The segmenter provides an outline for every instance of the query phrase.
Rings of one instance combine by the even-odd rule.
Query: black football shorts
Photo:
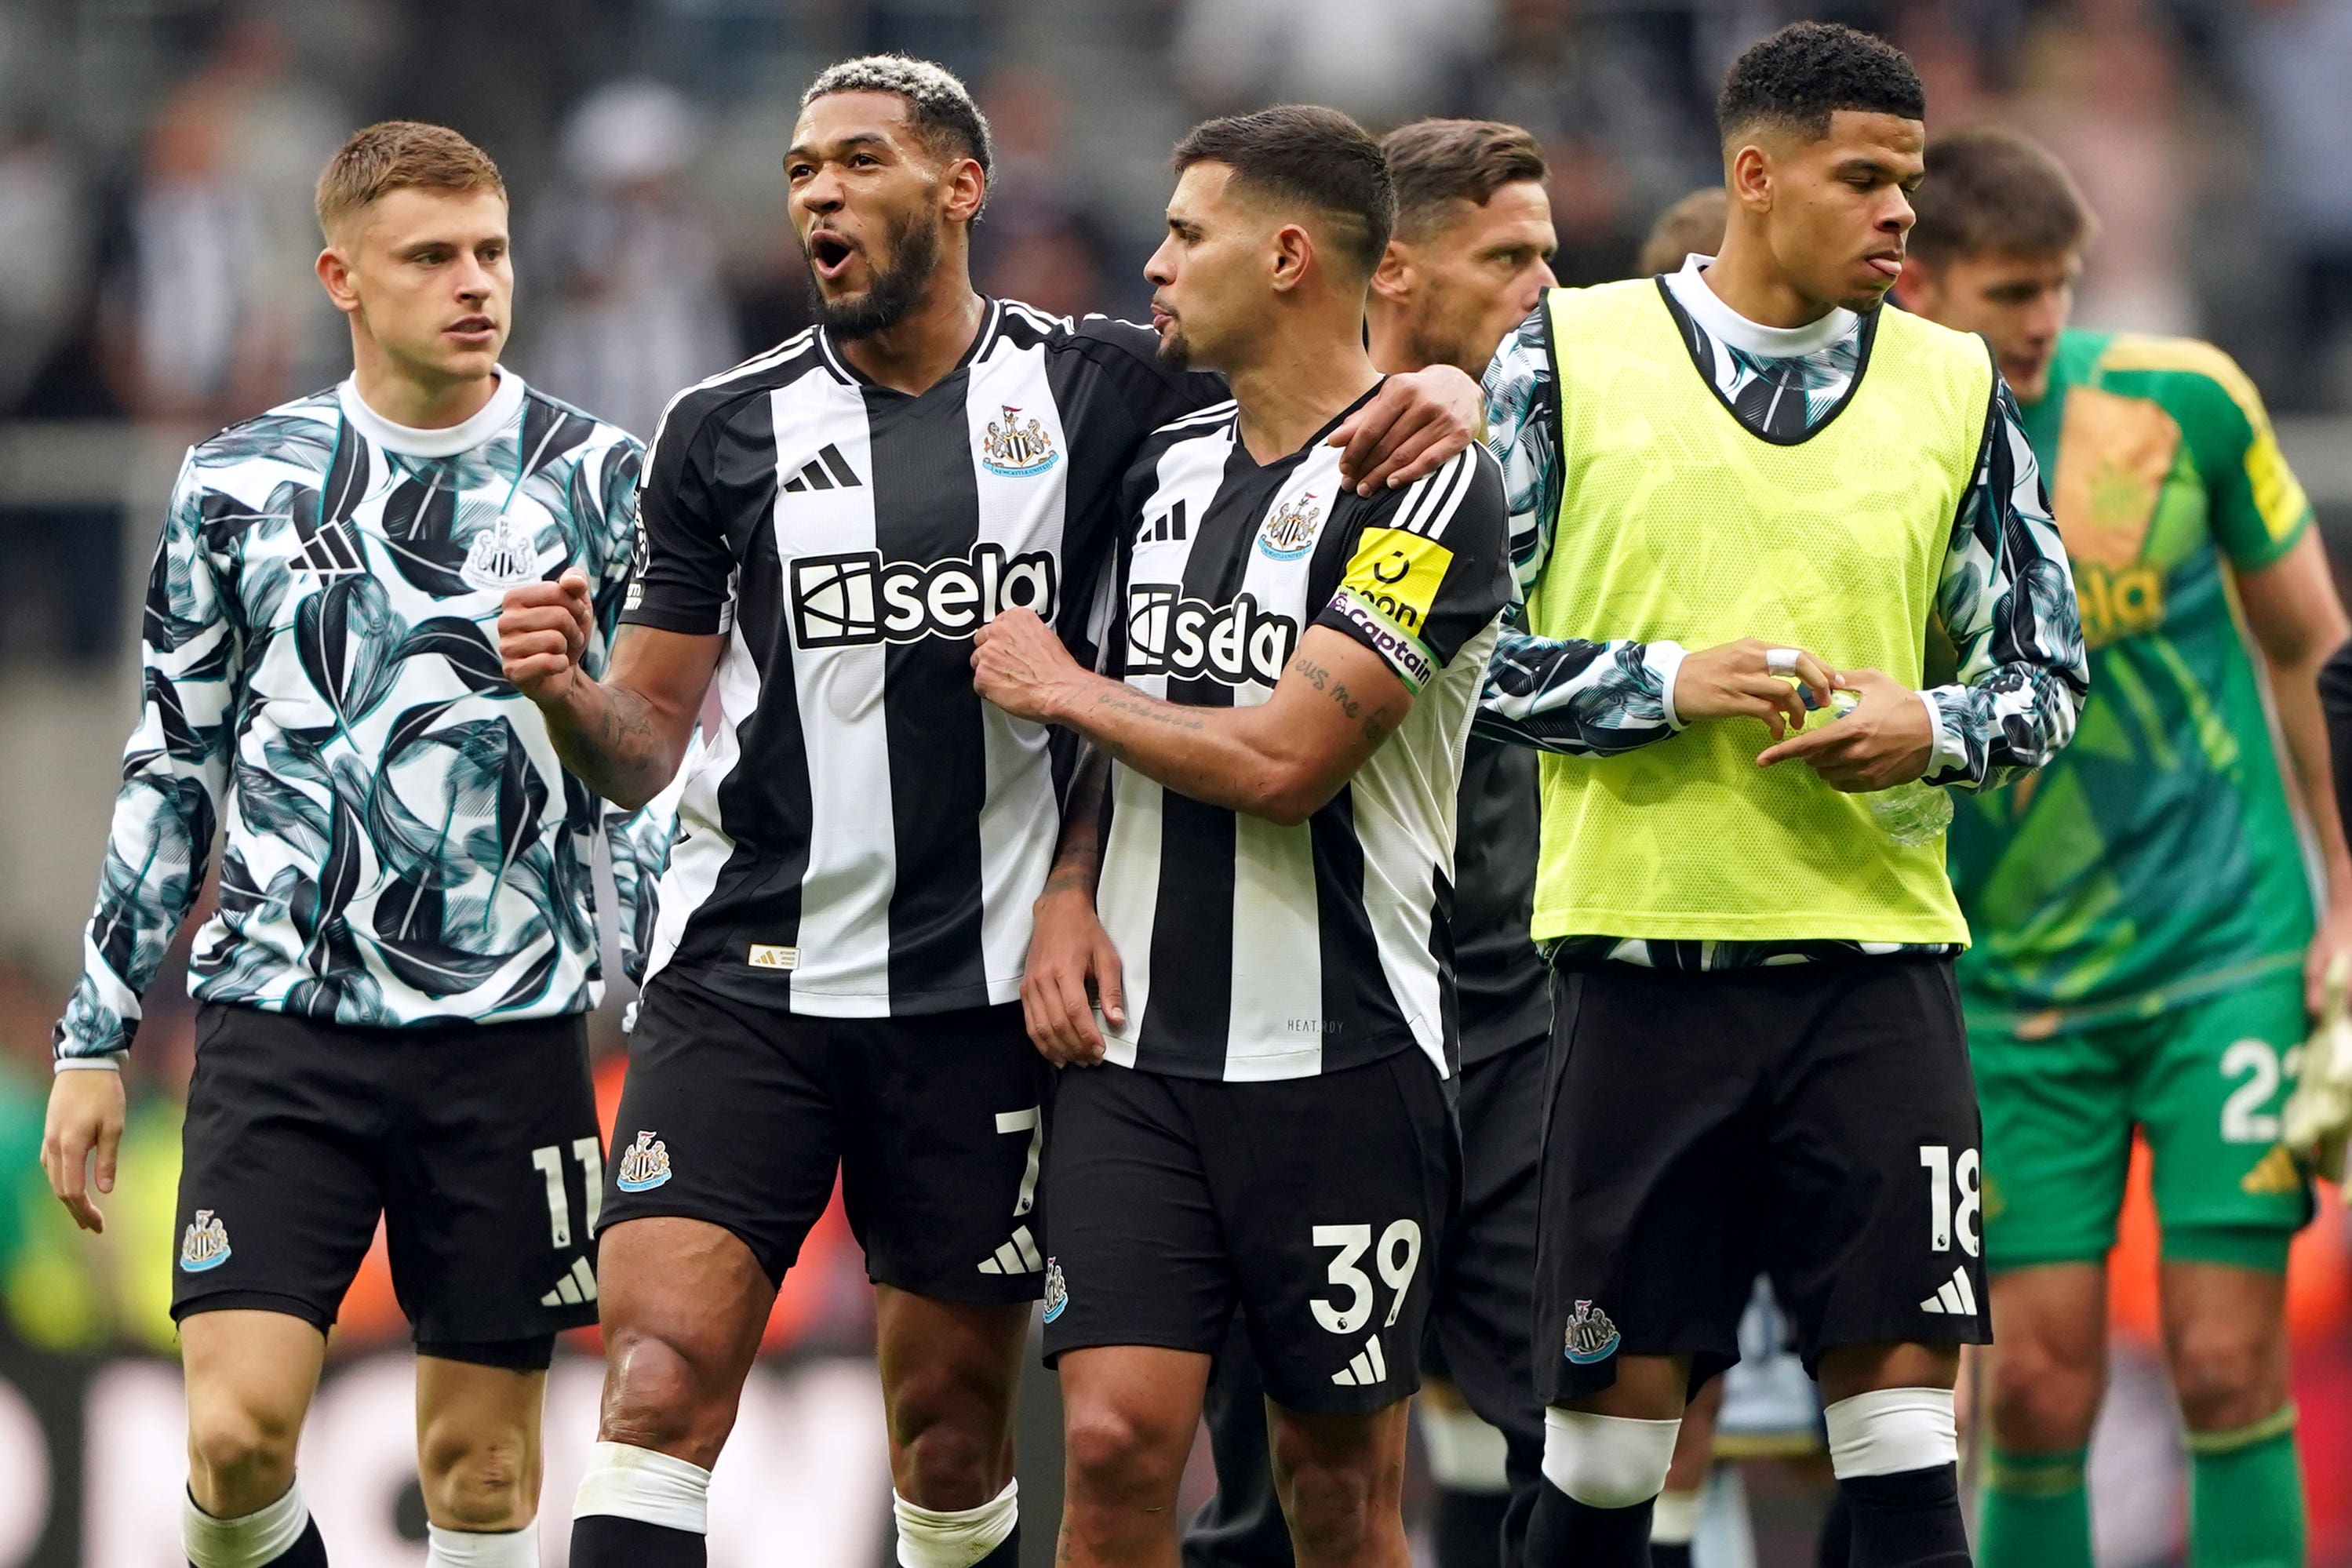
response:
[[[1307,1413],[1370,1414],[1410,1395],[1419,1385],[1419,1357],[1441,1243],[1456,1202],[1456,1140],[1443,1079],[1422,1051],[1409,1048],[1372,1063],[1307,1078],[1247,1083],[1181,1078],[1114,1066],[1063,1070],[1058,1078],[1045,1185],[1053,1210],[1044,1343],[1049,1364],[1068,1351],[1110,1345],[1156,1346],[1215,1354],[1238,1306],[1271,1399]]]
[[[1707,973],[1664,971],[1605,960],[1559,968],[1540,1177],[1536,1334],[1537,1381],[1549,1404],[1561,1404],[1611,1385],[1619,1354],[1691,1356],[1694,1388],[1738,1359],[1738,1326],[1759,1272],[1769,1275],[1809,1373],[1827,1348],[1869,1342],[1988,1343],[1979,1192],[1980,1124],[1952,967],[1945,958],[1859,957],[1844,961]]]
[[[1035,1301],[1045,1286],[1040,1163],[1051,1069],[1027,1038],[1018,1003],[900,1018],[840,1019],[801,1016],[732,1000],[667,968],[648,981],[630,1043],[630,1067],[617,1116],[603,1227],[646,1217],[687,1217],[722,1226],[746,1243],[772,1281],[781,1281],[829,1202],[838,1172],[848,1218],[874,1281],[939,1301],[982,1303]]]
[[[588,1245],[602,1186],[602,1151],[582,1018],[383,1029],[348,1027],[237,1005],[205,1003],[197,1009],[195,1065],[185,1118],[172,1315],[232,1309],[278,1310],[329,1329],[383,1218],[396,1294],[422,1353],[499,1366],[546,1366],[556,1332],[596,1321],[596,1290]]]

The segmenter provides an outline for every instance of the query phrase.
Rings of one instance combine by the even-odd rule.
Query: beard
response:
[[[884,332],[902,321],[920,298],[939,264],[942,249],[939,226],[913,214],[891,220],[886,230],[891,266],[876,271],[867,289],[853,298],[834,302],[824,296],[812,269],[808,292],[812,311],[827,334],[838,341],[856,340]]]
[[[1191,369],[1192,356],[1191,344],[1180,327],[1172,327],[1160,335],[1155,353],[1158,362],[1167,369],[1181,371]]]

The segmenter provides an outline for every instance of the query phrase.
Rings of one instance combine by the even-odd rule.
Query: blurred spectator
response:
[[[2193,335],[2199,329],[2185,252],[2189,214],[2201,172],[2195,149],[2181,131],[2181,93],[2171,45],[2145,0],[2077,0],[2044,19],[2030,33],[2017,117],[2024,128],[2053,151],[2074,175],[2102,225],[2078,291],[2077,323],[2084,327]]]
[[[1024,67],[998,73],[981,94],[994,141],[994,173],[982,223],[975,232],[976,273],[983,293],[1018,299],[1056,315],[1074,316],[1113,309],[1112,295],[1135,292],[1108,278],[1109,248],[1102,225],[1093,217],[1091,195],[1075,177],[1065,138],[1068,109],[1058,83],[1043,70]]]
[[[2263,0],[2249,8],[2245,54],[2248,96],[2261,141],[2264,203],[2283,264],[2299,298],[2288,329],[2298,337],[2298,350],[2286,359],[2275,400],[2284,406],[2308,408],[2346,400],[2345,356],[2347,327],[2352,327],[2352,6],[2342,0]]]
[[[534,284],[554,297],[529,358],[533,378],[545,390],[649,438],[662,409],[677,391],[726,367],[739,357],[720,277],[717,240],[684,182],[703,136],[697,111],[674,89],[654,81],[625,79],[597,89],[572,114],[562,141],[562,161],[568,182],[520,259],[526,290]]]
[[[107,369],[121,403],[137,414],[218,424],[261,411],[326,373],[341,354],[341,325],[310,277],[319,242],[310,198],[318,170],[342,138],[342,113],[295,81],[281,35],[263,23],[245,20],[228,26],[212,53],[164,102],[148,133],[140,172],[116,232],[100,322]]]
[[[1551,171],[1549,188],[1560,247],[1553,270],[1566,285],[1590,283],[1626,275],[1652,217],[1692,188],[1721,177],[1712,120],[1712,89],[1695,91],[1685,61],[1670,52],[1650,17],[1591,14],[1582,0],[1503,0],[1499,35],[1489,56],[1463,71],[1451,111],[1526,126],[1542,141]]]
[[[73,325],[88,261],[89,230],[74,172],[63,147],[47,131],[28,131],[0,146],[0,409],[16,407],[30,382]]]
[[[1173,64],[1179,79],[1202,109],[1227,113],[1280,101],[1307,101],[1334,105],[1381,128],[1428,112],[1454,70],[1483,56],[1493,34],[1491,0],[1187,0],[1175,38]]]

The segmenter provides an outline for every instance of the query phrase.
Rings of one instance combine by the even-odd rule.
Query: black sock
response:
[[[1436,1568],[1500,1568],[1503,1524],[1510,1500],[1508,1492],[1480,1492],[1441,1487],[1435,1492],[1432,1509],[1431,1530]]]
[[[1016,1520],[1013,1531],[986,1556],[974,1564],[974,1568],[1017,1568],[1020,1552],[1020,1530]]]
[[[1649,1540],[1654,1500],[1623,1509],[1599,1509],[1579,1502],[1548,1479],[1541,1486],[1528,1532],[1525,1568],[1645,1568],[1652,1562]]]
[[[1821,1528],[1816,1549],[1815,1568],[1850,1568],[1852,1558],[1852,1516],[1843,1487],[1832,1490]]]
[[[1693,1547],[1690,1542],[1660,1542],[1654,1540],[1649,1546],[1653,1568],[1693,1568]]]
[[[1851,1520],[1850,1568],[1972,1568],[1959,1499],[1956,1464],[1948,1463],[1921,1469],[1844,1479],[1839,1483]]]
[[[269,1561],[265,1568],[328,1568],[329,1561],[322,1537],[314,1520],[306,1520],[304,1530],[286,1551]]]
[[[705,1535],[614,1515],[590,1514],[574,1520],[570,1547],[571,1568],[707,1568],[707,1543]]]

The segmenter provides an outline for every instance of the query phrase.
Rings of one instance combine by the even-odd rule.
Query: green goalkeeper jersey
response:
[[[1974,938],[1958,967],[1970,1021],[2031,1037],[2165,1009],[2298,964],[2313,929],[2311,890],[2300,831],[2284,784],[2265,689],[2239,613],[2231,576],[2276,562],[2310,526],[2310,505],[2284,460],[2255,388],[2225,353],[2195,341],[2069,330],[2061,340],[2047,393],[2023,412],[2074,573],[2091,665],[2091,695],[2070,747],[2010,789],[1957,796],[1948,863]]]

